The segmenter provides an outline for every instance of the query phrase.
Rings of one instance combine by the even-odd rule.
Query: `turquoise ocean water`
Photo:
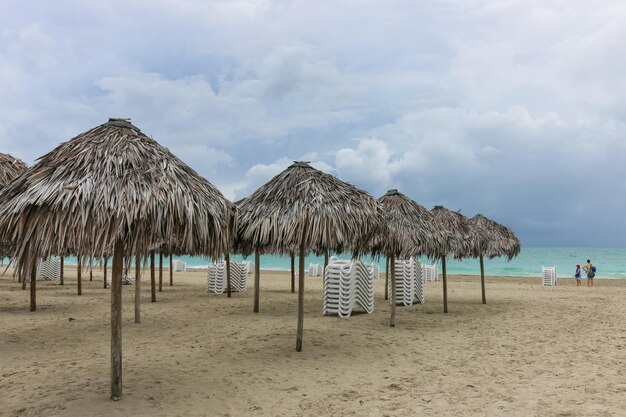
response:
[[[527,247],[522,249],[521,254],[509,262],[505,258],[485,259],[485,274],[493,276],[525,276],[529,277],[540,276],[542,266],[556,266],[558,277],[573,277],[576,263],[584,265],[589,258],[597,268],[597,278],[626,278],[626,248],[543,248]],[[479,261],[475,259],[468,259],[460,261],[448,260],[447,267],[450,274],[476,275],[480,273]],[[290,270],[290,258],[262,254],[260,265],[261,269],[276,270]],[[206,268],[211,261],[207,258],[182,256],[177,258],[186,262],[189,267]],[[323,264],[323,257],[307,256],[305,260],[306,268],[311,263]],[[385,259],[381,257],[378,261],[381,272],[385,270]],[[66,258],[67,264],[75,264],[75,258]],[[236,261],[244,260],[241,256],[234,255],[232,259]],[[371,263],[376,261],[365,257],[364,261]],[[425,263],[434,263],[427,259],[421,259]],[[349,258],[349,255],[341,255],[342,258]],[[253,256],[247,260],[254,260]],[[164,261],[165,266],[168,262]]]

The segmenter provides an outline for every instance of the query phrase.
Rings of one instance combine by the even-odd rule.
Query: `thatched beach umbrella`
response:
[[[503,233],[505,237],[502,241],[503,245],[503,251],[501,256],[506,256],[510,260],[514,257],[518,256],[521,251],[521,243],[519,239],[512,230],[507,227],[503,225],[499,224],[501,229],[501,233]]]
[[[470,232],[472,237],[471,241],[472,245],[471,252],[471,256],[479,258],[480,262],[481,276],[481,281],[482,303],[486,305],[486,298],[484,268],[484,257],[491,259],[501,256],[506,256],[509,260],[518,255],[521,249],[520,242],[512,231],[508,228],[478,213],[468,221]]]
[[[23,161],[8,154],[4,153],[0,153],[0,187],[4,187],[28,169],[27,165]]]
[[[5,153],[0,153],[0,188],[4,187],[27,170],[27,165],[21,160]],[[0,260],[10,255],[12,246],[10,240],[0,239]]]
[[[14,255],[17,269],[30,272],[39,258],[67,252],[104,258],[113,250],[111,297],[111,397],[118,400],[122,395],[121,305],[121,282],[124,257],[140,254],[144,257],[155,247],[171,240],[183,246],[188,253],[219,257],[229,245],[228,226],[233,207],[217,189],[162,146],[124,119],[109,119],[109,121],[62,144],[43,157],[23,175],[0,192],[0,235],[12,237],[16,244]]]
[[[239,206],[238,225],[238,236],[240,249],[247,253],[255,252],[255,312],[258,311],[259,253],[265,253],[282,248],[288,253],[291,248],[299,247],[299,257],[298,320],[296,350],[301,352],[303,335],[304,289],[304,257],[309,251],[324,249],[340,253],[345,249],[357,255],[370,244],[370,240],[381,227],[380,206],[370,195],[330,175],[315,169],[305,162],[296,162],[258,189]]]
[[[437,250],[437,258],[441,258],[442,264],[443,298],[444,308],[444,313],[448,313],[447,292],[447,282],[446,257],[451,256],[458,259],[469,256],[471,247],[468,223],[466,218],[458,212],[454,212],[447,209],[442,206],[435,206],[431,211],[435,220],[441,228],[441,232],[443,235],[442,244]]]
[[[379,248],[388,258],[391,271],[391,303],[390,326],[395,326],[396,300],[395,258],[400,257],[405,258],[424,255],[432,257],[443,243],[444,234],[435,222],[432,214],[425,208],[395,189],[391,189],[377,201],[381,203],[387,228],[384,235],[380,237]]]

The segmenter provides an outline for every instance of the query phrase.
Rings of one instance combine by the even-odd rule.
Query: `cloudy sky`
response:
[[[378,196],[395,187],[428,208],[438,203],[469,216],[481,213],[510,226],[527,246],[626,246],[626,3],[622,0],[561,0],[353,1],[227,0],[64,1],[0,0],[0,149],[31,164],[55,146],[114,117],[127,117],[235,200],[245,196],[296,160],[309,160],[315,166]]]

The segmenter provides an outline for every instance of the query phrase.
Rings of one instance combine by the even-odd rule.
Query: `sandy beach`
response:
[[[598,280],[596,288],[576,287],[572,279],[561,279],[557,287],[541,287],[539,278],[487,277],[487,305],[481,304],[478,276],[452,276],[449,285],[449,314],[443,314],[441,283],[426,283],[426,304],[398,308],[397,327],[388,327],[389,308],[384,299],[384,275],[376,282],[376,312],[344,318],[322,316],[322,278],[306,278],[304,351],[295,352],[297,294],[291,294],[288,273],[262,271],[259,313],[253,313],[252,278],[246,293],[234,293],[232,298],[205,293],[205,270],[176,274],[173,288],[165,283],[156,303],[150,303],[149,280],[143,279],[143,323],[134,325],[133,286],[124,286],[123,378],[125,395],[119,403],[109,400],[110,356],[110,291],[102,289],[102,271],[94,269],[94,281],[83,278],[83,296],[76,296],[75,271],[67,267],[65,287],[53,282],[38,282],[38,312],[28,312],[28,292],[11,279],[10,270],[0,280],[0,416],[478,416],[623,416],[626,408],[626,336],[624,318],[626,314],[626,281]]]

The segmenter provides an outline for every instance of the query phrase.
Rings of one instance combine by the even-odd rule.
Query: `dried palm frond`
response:
[[[491,259],[501,256],[506,256],[509,260],[518,255],[521,249],[520,242],[512,231],[508,228],[480,214],[477,214],[469,220],[470,231],[473,236],[473,247],[471,248],[472,256],[477,257],[483,256]]]
[[[0,153],[0,188],[4,187],[20,175],[27,170],[27,166],[23,161],[5,153]],[[14,246],[11,240],[7,239],[0,239],[0,259],[11,256],[14,250]]]
[[[437,257],[440,258],[444,256],[451,256],[458,259],[471,256],[472,242],[467,218],[458,212],[451,211],[442,206],[435,206],[431,211],[435,220],[440,228],[443,235],[441,242],[441,246],[437,249]]]
[[[8,154],[4,153],[0,153],[0,188],[5,186],[27,170],[27,165],[23,161]]]

